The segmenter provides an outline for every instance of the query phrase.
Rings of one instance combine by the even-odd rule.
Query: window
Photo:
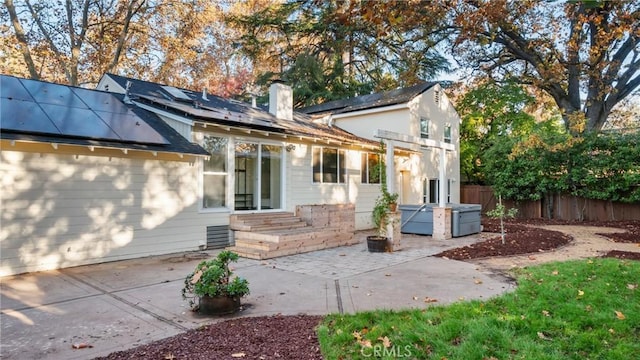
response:
[[[380,184],[380,155],[372,153],[362,153],[361,170],[361,183],[366,184]]]
[[[345,150],[341,150],[334,148],[314,147],[312,151],[313,177],[313,182],[320,183],[346,183],[346,169]]]
[[[430,123],[429,119],[425,118],[421,118],[420,121],[420,137],[423,138],[429,138],[429,131]]]
[[[444,129],[444,141],[447,143],[451,143],[451,125],[449,124],[447,124]]]
[[[439,104],[441,99],[441,91],[439,90],[435,90],[434,93],[434,102],[437,104]]]
[[[227,151],[228,139],[210,136],[205,136],[203,140],[202,146],[209,152],[210,156],[208,160],[204,160],[203,167],[203,179],[202,183],[203,189],[203,199],[202,208],[215,208],[226,207],[227,170]]]
[[[439,203],[439,179],[429,179],[429,203]],[[451,203],[451,180],[447,180],[447,203]],[[425,179],[424,187],[423,191],[426,191],[426,181]],[[427,197],[426,194],[424,197],[425,201]]]

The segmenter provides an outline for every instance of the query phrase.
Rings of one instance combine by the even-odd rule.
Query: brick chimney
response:
[[[280,119],[293,120],[293,99],[292,88],[279,81],[275,81],[269,88],[269,112],[271,113]]]

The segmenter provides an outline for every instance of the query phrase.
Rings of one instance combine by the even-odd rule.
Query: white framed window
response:
[[[420,137],[423,138],[428,139],[429,137],[430,120],[427,118],[424,117],[420,118]]]
[[[439,179],[429,179],[427,188],[427,181],[425,178],[423,185],[423,198],[426,203],[439,203]],[[447,178],[447,203],[451,203],[451,180]]]
[[[346,151],[341,149],[324,147],[312,147],[312,164],[313,172],[312,177],[314,183],[346,183]]]
[[[449,143],[451,143],[451,125],[449,124],[447,124],[444,129],[444,142]]]
[[[227,206],[226,202],[228,170],[227,158],[228,152],[228,138],[209,136],[204,136],[202,143],[203,148],[209,152],[210,156],[208,160],[203,160],[202,177],[202,209],[223,208]]]
[[[380,154],[374,153],[369,153],[363,152],[361,156],[362,157],[361,166],[361,183],[366,184],[380,184],[380,171],[381,173],[380,164]]]

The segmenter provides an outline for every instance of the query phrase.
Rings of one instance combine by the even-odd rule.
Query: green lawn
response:
[[[611,259],[594,259],[550,264],[518,271],[515,275],[519,285],[515,291],[487,301],[468,301],[421,310],[391,311],[384,310],[347,315],[334,314],[327,316],[318,329],[321,348],[326,359],[366,359],[375,358],[398,359],[583,359],[640,359],[640,262]]]

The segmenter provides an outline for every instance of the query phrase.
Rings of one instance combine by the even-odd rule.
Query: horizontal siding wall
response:
[[[294,211],[296,206],[301,205],[340,204],[355,204],[356,230],[369,229],[373,227],[371,219],[371,213],[375,200],[380,194],[380,185],[361,184],[360,173],[361,152],[352,150],[347,151],[347,183],[341,184],[316,183],[312,182],[312,172],[311,145],[296,144],[296,148],[287,154],[289,158],[289,165],[287,169],[287,207],[289,211]]]
[[[228,215],[208,215],[198,213],[198,167],[188,163],[118,158],[59,155],[1,151],[0,171],[2,186],[2,207],[0,236],[1,258],[0,275],[45,270],[145,256],[195,250],[206,243],[206,227],[213,225],[228,225]]]

